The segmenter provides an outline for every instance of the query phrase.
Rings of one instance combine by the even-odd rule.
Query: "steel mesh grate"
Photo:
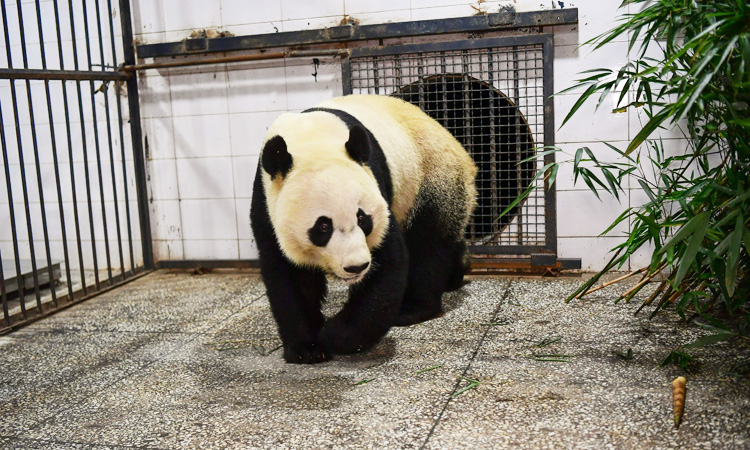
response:
[[[498,219],[501,213],[529,186],[537,170],[545,165],[542,155],[535,157],[535,147],[544,145],[544,105],[543,44],[532,44],[503,47],[480,48],[355,57],[350,58],[351,93],[393,95],[417,105],[449,130],[463,145],[477,164],[479,171],[477,176],[478,206],[466,230],[466,237],[472,246],[492,247],[513,246],[543,246],[547,243],[545,183],[541,178],[534,182],[535,187],[529,197]]]

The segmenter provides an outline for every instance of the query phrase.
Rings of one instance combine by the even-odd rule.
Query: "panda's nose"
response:
[[[347,273],[358,274],[365,270],[369,265],[369,261],[365,263],[357,266],[348,266],[344,267],[344,269]]]

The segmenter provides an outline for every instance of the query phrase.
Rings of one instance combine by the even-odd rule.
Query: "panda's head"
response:
[[[299,265],[318,268],[350,284],[361,281],[372,267],[371,251],[381,243],[389,223],[389,208],[367,163],[370,150],[365,130],[355,125],[350,132],[341,121],[342,130],[337,127],[312,129],[305,132],[304,121],[292,132],[274,136],[267,140],[261,156],[261,164],[265,173],[265,188],[269,213],[281,250],[290,260]],[[298,139],[300,134],[307,139]]]

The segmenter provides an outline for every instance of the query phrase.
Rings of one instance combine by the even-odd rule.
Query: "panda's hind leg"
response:
[[[409,270],[407,286],[396,325],[405,326],[425,321],[439,316],[442,312],[442,294],[447,291],[455,290],[463,286],[463,276],[466,270],[466,244],[461,240],[448,236],[435,217],[423,210],[419,217],[415,217],[405,237],[409,253]]]

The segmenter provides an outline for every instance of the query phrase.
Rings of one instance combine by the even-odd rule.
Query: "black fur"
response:
[[[350,128],[350,135],[348,140],[345,145],[348,154],[356,163],[365,164],[369,162],[370,154],[370,143],[365,128],[360,125],[356,124]]]
[[[362,230],[366,237],[371,233],[373,228],[373,224],[371,215],[366,214],[361,208],[357,211],[358,225]]]
[[[292,156],[288,153],[286,143],[281,136],[274,136],[266,142],[262,152],[262,168],[273,177],[280,174],[284,178],[293,166]]]
[[[333,231],[332,219],[322,216],[317,219],[315,225],[308,230],[308,237],[313,244],[320,247],[325,247],[331,238]]]

